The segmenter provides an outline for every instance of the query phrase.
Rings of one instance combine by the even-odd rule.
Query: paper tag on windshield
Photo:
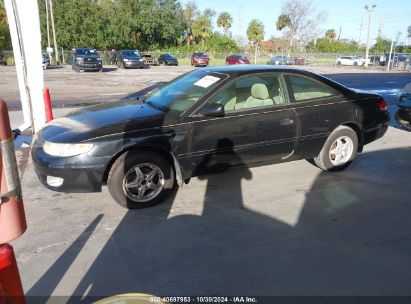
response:
[[[220,78],[208,75],[209,76],[206,76],[194,83],[194,85],[199,86],[205,88],[207,88],[216,82],[220,80]]]

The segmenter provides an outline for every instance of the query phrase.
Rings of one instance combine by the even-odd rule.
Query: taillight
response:
[[[378,108],[383,111],[387,110],[387,104],[385,100],[380,100],[378,104]]]

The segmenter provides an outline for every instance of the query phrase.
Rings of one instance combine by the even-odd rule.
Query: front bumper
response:
[[[100,62],[96,62],[98,63],[84,63],[82,64],[74,63],[74,67],[75,66],[82,70],[98,70],[102,69],[102,63]]]
[[[41,183],[50,190],[61,192],[75,192],[79,193],[90,192],[97,192],[101,191],[105,170],[110,158],[100,157],[93,157],[87,154],[80,155],[69,157],[57,157],[51,156],[45,153],[41,144],[40,145],[37,139],[33,144],[31,155],[33,160],[35,171]],[[48,183],[47,177],[52,178],[59,178],[63,179],[62,184],[58,186],[53,186]]]
[[[128,68],[140,68],[145,67],[145,66],[144,62],[138,61],[126,61],[128,62],[123,62],[125,67]]]

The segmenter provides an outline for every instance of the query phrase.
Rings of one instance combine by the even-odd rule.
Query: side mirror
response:
[[[220,104],[214,103],[209,103],[211,104],[207,104],[201,109],[200,114],[202,114],[204,116],[218,117],[222,117],[225,115],[224,106]]]

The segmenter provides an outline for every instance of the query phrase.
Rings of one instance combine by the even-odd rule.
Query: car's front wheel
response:
[[[349,127],[345,126],[340,126],[331,133],[319,154],[314,160],[315,164],[320,168],[326,171],[335,171],[342,170],[349,166],[354,158],[356,157],[358,148],[358,139],[357,135],[354,130]]]
[[[171,192],[174,186],[175,179],[173,167],[170,163],[160,155],[155,153],[139,152],[132,150],[125,153],[118,158],[113,165],[109,173],[107,183],[110,194],[117,203],[123,207],[130,209],[136,209],[148,207],[155,205],[163,201]]]

